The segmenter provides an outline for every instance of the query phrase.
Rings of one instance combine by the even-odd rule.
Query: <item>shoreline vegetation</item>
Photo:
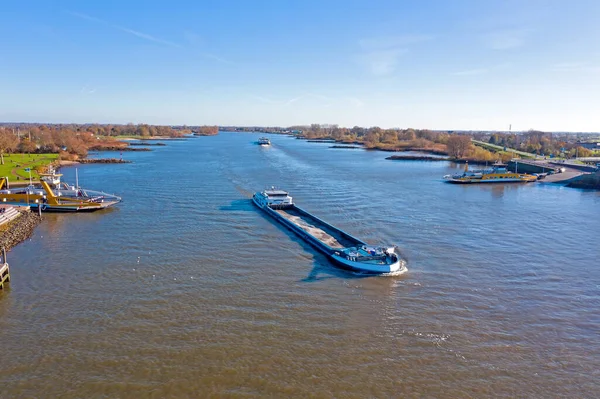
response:
[[[318,142],[335,143],[334,148],[345,146],[360,146],[365,149],[392,152],[405,152],[410,151],[442,156],[442,158],[413,156],[394,156],[386,158],[393,160],[420,160],[466,162],[483,164],[500,161],[507,162],[512,158],[563,157],[590,157],[598,154],[582,146],[583,141],[589,140],[594,135],[586,134],[550,133],[532,130],[516,134],[504,132],[483,132],[437,131],[425,129],[384,129],[377,127],[364,128],[356,126],[350,129],[332,125],[313,124],[309,126],[293,126],[281,131],[281,133],[300,132],[292,135],[310,142]]]
[[[357,126],[346,128],[328,124],[313,124],[284,127],[247,127],[221,126],[220,131],[280,134],[291,136],[311,142],[319,142],[343,145],[358,145],[367,150],[375,150],[391,152],[415,151],[445,156],[454,161],[466,161],[483,163],[500,161],[506,162],[514,158],[536,158],[541,157],[564,158],[600,156],[600,151],[593,151],[585,147],[587,143],[600,142],[600,135],[596,133],[556,133],[533,130],[516,133],[501,131],[460,131],[448,130],[444,131],[423,129],[384,129],[377,127],[366,128]]]
[[[590,138],[584,134],[576,135],[577,141],[573,140],[574,134],[546,133],[532,130],[518,134],[502,132],[471,132],[437,131],[425,129],[384,129],[377,127],[362,127],[344,128],[337,125],[324,125],[316,124],[284,128],[272,127],[167,126],[139,125],[61,124],[49,125],[48,124],[0,124],[0,175],[11,177],[18,180],[29,178],[26,168],[31,169],[31,177],[38,177],[50,164],[65,165],[69,162],[88,163],[130,163],[124,160],[115,158],[93,159],[87,157],[89,152],[111,151],[118,152],[153,151],[150,147],[165,146],[164,142],[152,143],[147,140],[184,140],[195,137],[216,135],[221,131],[284,134],[311,142],[330,143],[330,148],[341,149],[360,149],[390,152],[418,152],[432,156],[407,154],[390,156],[385,159],[394,160],[446,161],[480,163],[506,162],[515,157],[534,158],[541,156],[559,157],[590,156],[598,155],[580,144]]]
[[[135,125],[65,124],[38,124],[22,123],[8,124],[0,124],[0,176],[6,176],[15,180],[23,180],[31,178],[39,179],[39,173],[45,172],[50,165],[63,166],[70,162],[85,163],[130,163],[131,161],[113,158],[99,159],[88,158],[89,152],[111,151],[132,152],[153,151],[152,146],[166,146],[164,142],[152,143],[147,140],[184,140],[192,137],[218,134],[218,126],[157,126],[142,124]]]
[[[83,163],[127,163],[113,158],[105,161],[95,160],[84,161],[90,151],[152,151],[151,146],[165,146],[164,142],[152,143],[147,140],[183,140],[195,137],[216,135],[221,131],[285,134],[312,142],[332,143],[331,148],[375,150],[389,152],[419,152],[444,157],[452,161],[468,161],[473,163],[506,162],[515,157],[534,158],[539,156],[558,157],[590,157],[598,154],[580,145],[592,137],[588,134],[547,133],[533,130],[517,134],[502,132],[482,132],[436,131],[425,129],[384,129],[377,127],[362,127],[344,128],[337,125],[324,125],[316,124],[283,128],[275,127],[174,126],[94,124],[41,124],[17,123],[13,124],[0,124],[0,167],[5,166],[5,158],[28,156],[32,157],[28,162],[14,161],[11,168],[0,169],[1,174],[19,179],[28,177],[19,168],[31,168],[34,178],[51,163],[62,161],[79,161]],[[423,158],[399,157],[387,157],[393,160],[428,160]],[[433,160],[443,160],[435,156]]]

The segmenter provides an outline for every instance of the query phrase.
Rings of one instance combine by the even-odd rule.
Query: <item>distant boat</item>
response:
[[[339,267],[364,274],[386,274],[391,273],[398,274],[406,271],[406,263],[395,251],[395,247],[384,247],[370,245],[335,227],[302,209],[296,206],[288,192],[272,188],[254,194],[253,199],[254,204],[276,220],[287,227],[308,243],[324,254]]]
[[[505,164],[497,163],[493,165],[491,169],[479,170],[474,170],[470,171],[467,162],[463,174],[447,175],[443,177],[450,183],[461,184],[496,183],[525,183],[537,181],[537,176],[521,173],[514,173],[507,170]]]
[[[258,140],[258,144],[262,146],[270,146],[271,144],[270,139],[266,137],[260,137]]]

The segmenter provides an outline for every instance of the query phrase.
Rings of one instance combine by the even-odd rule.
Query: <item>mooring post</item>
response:
[[[0,289],[4,289],[4,283],[10,281],[9,266],[6,260],[6,250],[3,246],[2,253],[2,259],[0,263]]]

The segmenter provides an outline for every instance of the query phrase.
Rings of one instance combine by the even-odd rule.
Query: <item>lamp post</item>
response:
[[[31,170],[30,168],[26,168],[25,171],[30,173],[29,174],[30,186],[32,185]],[[27,187],[26,191],[27,199],[27,203],[29,206],[29,193],[30,187]]]

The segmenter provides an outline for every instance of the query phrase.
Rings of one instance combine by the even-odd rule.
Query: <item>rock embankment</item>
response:
[[[123,144],[121,145],[99,145],[93,146],[88,149],[90,151],[127,151],[131,152],[138,151],[136,152],[143,151],[152,151],[152,149],[148,148],[132,148],[127,144]]]
[[[395,156],[386,157],[387,160],[404,160],[425,161],[450,161],[451,159],[452,158],[444,157],[435,157],[423,155],[424,156],[416,155],[393,155]]]
[[[166,146],[166,144],[162,143],[146,143],[142,142],[140,143],[129,143],[129,146]]]
[[[0,248],[4,247],[7,251],[14,247],[21,242],[31,237],[35,228],[41,221],[41,217],[33,212],[26,211],[22,212],[21,216],[4,226],[3,225],[0,234]]]
[[[100,158],[98,159],[81,159],[77,162],[84,164],[99,163],[105,163],[103,164],[112,163],[132,163],[132,161],[113,158]]]

